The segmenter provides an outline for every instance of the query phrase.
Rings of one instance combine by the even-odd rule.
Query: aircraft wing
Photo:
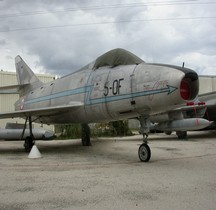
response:
[[[216,107],[216,91],[214,92],[212,92],[199,95],[199,98],[198,96],[199,101],[205,101],[207,106],[210,107]]]
[[[196,103],[192,102],[188,102],[186,106],[176,107],[177,108],[170,109],[152,116],[150,118],[153,123],[156,123],[155,128],[155,129],[165,131],[181,131],[198,130],[202,129],[211,125],[212,122],[204,118],[205,113],[208,107],[205,103],[201,102]]]
[[[55,115],[61,113],[67,112],[73,110],[74,110],[84,105],[80,102],[72,102],[72,103],[68,105],[54,106],[50,107],[42,108],[29,109],[16,111],[5,113],[0,113],[0,119],[7,118],[24,118],[31,115],[36,117],[43,116]]]
[[[181,112],[191,111],[193,112],[197,112],[201,111],[206,110],[207,106],[204,104],[199,105],[197,104],[190,104],[188,105],[184,105],[175,107],[171,107],[167,109],[162,112],[156,113],[158,114],[154,114],[151,116],[154,116],[166,114],[173,114]]]
[[[196,111],[205,109],[208,107],[204,104],[199,105],[197,104],[188,104],[190,105],[180,107],[169,111],[170,112],[186,111],[192,111],[196,110]]]

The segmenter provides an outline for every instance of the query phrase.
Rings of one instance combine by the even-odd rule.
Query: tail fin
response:
[[[15,64],[16,68],[17,76],[18,85],[20,86],[19,91],[19,93],[21,96],[29,92],[38,87],[42,86],[43,84],[33,72],[28,66],[22,59],[20,56],[16,56],[15,60]]]

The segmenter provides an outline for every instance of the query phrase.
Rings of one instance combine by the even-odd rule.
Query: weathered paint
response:
[[[185,72],[180,69],[174,68],[170,66],[142,63],[137,65],[120,65],[115,67],[103,66],[93,70],[90,65],[81,70],[59,79],[43,85],[33,90],[19,100],[16,104],[16,110],[23,109],[29,109],[53,106],[68,105],[72,102],[76,101],[83,102],[84,106],[70,113],[65,113],[55,116],[44,116],[38,119],[43,123],[62,123],[85,122],[93,122],[108,121],[120,119],[137,117],[141,115],[149,116],[169,109],[185,102],[180,93],[180,88],[181,82],[185,77]],[[198,80],[194,81],[188,81],[191,87],[198,90]],[[191,73],[195,74],[192,70]]]

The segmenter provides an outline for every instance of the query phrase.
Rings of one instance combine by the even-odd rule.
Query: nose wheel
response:
[[[149,142],[147,142],[148,136],[148,134],[150,130],[150,123],[151,125],[149,118],[145,116],[141,116],[141,117],[137,119],[140,121],[140,132],[143,136],[143,144],[141,144],[138,150],[138,154],[140,161],[144,162],[148,162],[150,160],[151,156],[151,152],[150,148],[147,143]]]
[[[148,162],[150,160],[151,156],[151,152],[150,147],[146,144],[148,143],[144,143],[142,144],[141,144],[138,150],[138,154],[140,161],[144,162]]]

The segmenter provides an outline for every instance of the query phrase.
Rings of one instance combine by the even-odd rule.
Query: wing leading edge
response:
[[[9,118],[24,118],[30,116],[38,117],[47,116],[52,116],[57,114],[66,112],[74,110],[83,106],[83,103],[79,102],[72,102],[71,104],[67,105],[57,106],[42,108],[31,109],[15,111],[13,112],[4,113],[0,113],[0,119]]]

